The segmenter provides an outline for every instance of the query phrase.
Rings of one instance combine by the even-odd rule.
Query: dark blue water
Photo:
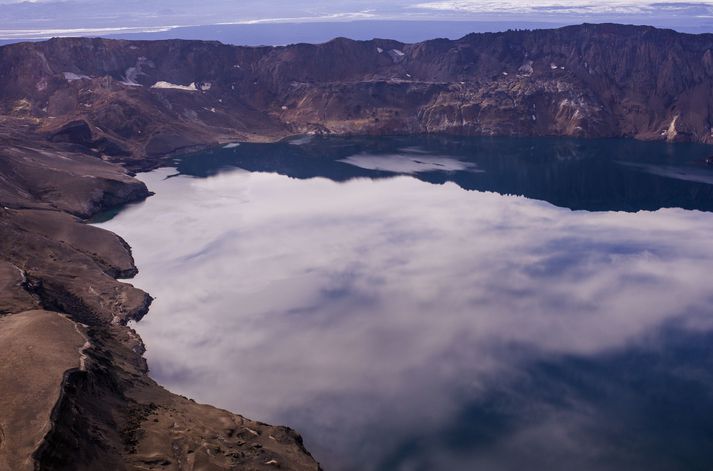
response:
[[[705,470],[713,467],[713,247],[713,170],[703,162],[712,150],[704,146],[602,140],[420,138],[305,138],[277,144],[242,144],[176,159],[173,167],[139,175],[157,195],[125,210],[102,226],[122,234],[132,246],[141,273],[133,282],[158,297],[148,316],[136,326],[146,343],[152,376],[174,391],[262,420],[290,425],[303,433],[307,446],[327,469],[364,470],[486,469],[491,470]]]
[[[626,211],[655,210],[664,207],[677,207],[713,211],[713,165],[705,165],[705,159],[713,154],[713,147],[694,144],[666,144],[628,140],[598,140],[499,138],[396,137],[392,138],[305,138],[266,147],[258,144],[243,144],[238,148],[216,150],[200,154],[200,158],[183,159],[177,164],[178,172],[187,175],[206,177],[237,166],[250,171],[277,173],[295,178],[323,177],[341,182],[356,178],[390,178],[396,173],[409,174],[423,181],[438,184],[450,181],[467,190],[491,191],[547,201],[559,207],[592,211]],[[472,167],[463,171],[445,171],[452,159]]]

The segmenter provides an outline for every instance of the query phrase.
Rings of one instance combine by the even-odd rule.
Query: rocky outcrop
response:
[[[83,330],[70,320],[57,313],[41,310],[29,310],[0,318],[0,349],[3,359],[0,369],[0,393],[3,399],[0,403],[0,469],[18,471],[35,469],[32,455],[51,428],[50,414],[60,395],[65,371],[81,368],[82,349],[86,342]]]

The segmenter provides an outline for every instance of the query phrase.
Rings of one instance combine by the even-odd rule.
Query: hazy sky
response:
[[[119,2],[112,0],[36,0],[30,1],[0,0],[0,38],[44,37],[86,34],[96,35],[127,32],[164,30],[179,26],[192,26],[216,24],[252,24],[259,23],[370,20],[431,20],[506,21],[516,27],[519,23],[545,22],[559,24],[607,21],[665,26],[686,30],[713,30],[713,2],[696,2],[677,0],[654,2],[647,0],[359,0],[301,0],[287,1],[243,0],[239,2],[231,0],[126,0]]]

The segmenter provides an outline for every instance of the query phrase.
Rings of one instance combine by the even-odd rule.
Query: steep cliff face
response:
[[[387,40],[355,41],[340,38],[321,45],[298,44],[284,47],[235,47],[212,42],[178,41],[131,42],[96,39],[56,39],[41,43],[11,45],[0,48],[0,99],[3,115],[33,123],[40,131],[120,160],[159,154],[200,143],[277,137],[300,133],[438,133],[606,137],[625,136],[639,138],[713,143],[711,111],[713,104],[713,35],[688,35],[655,28],[613,25],[584,25],[552,30],[473,34],[456,41],[438,39],[412,45]]]

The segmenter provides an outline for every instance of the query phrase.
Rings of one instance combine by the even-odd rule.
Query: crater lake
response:
[[[303,435],[307,447],[327,470],[452,470],[456,469],[645,470],[710,469],[713,457],[713,167],[705,164],[710,146],[607,140],[423,137],[334,138],[306,137],[273,144],[233,144],[176,158],[167,166],[138,176],[156,196],[111,214],[98,225],[122,236],[131,246],[140,273],[129,282],[156,297],[148,315],[134,326],[143,338],[152,377],[172,391],[261,420],[293,427]]]

